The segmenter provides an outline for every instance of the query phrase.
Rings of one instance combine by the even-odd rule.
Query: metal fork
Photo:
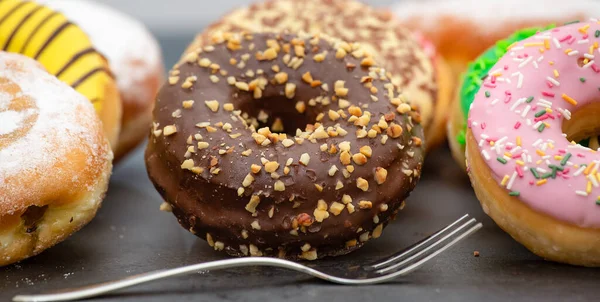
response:
[[[276,258],[254,257],[230,259],[202,263],[171,269],[156,271],[133,276],[123,279],[50,294],[30,295],[19,295],[14,297],[12,301],[31,302],[70,301],[94,297],[137,285],[170,277],[196,273],[200,271],[214,271],[223,269],[252,266],[264,266],[284,268],[303,273],[329,282],[346,285],[362,285],[382,283],[406,275],[420,267],[425,263],[463,239],[474,233],[483,226],[473,218],[469,219],[468,213],[451,224],[400,252],[371,264],[358,266],[346,272],[345,276],[327,274],[316,269],[297,263]]]

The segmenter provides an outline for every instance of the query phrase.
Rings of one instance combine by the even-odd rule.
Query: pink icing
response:
[[[505,56],[501,58],[491,70],[483,86],[477,94],[470,110],[468,123],[481,152],[492,172],[494,179],[510,193],[535,210],[569,223],[583,227],[600,228],[600,173],[600,153],[570,142],[566,138],[561,129],[563,121],[570,118],[571,113],[587,104],[600,100],[600,50],[598,46],[600,39],[600,25],[596,19],[589,22],[571,24],[541,33],[515,44]],[[585,59],[584,66],[580,67],[578,60]],[[584,167],[593,163],[593,168]]]

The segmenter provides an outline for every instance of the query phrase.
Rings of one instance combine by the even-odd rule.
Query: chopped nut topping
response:
[[[352,156],[353,161],[358,165],[363,165],[367,163],[367,158],[364,154],[360,153],[357,153]]]
[[[251,224],[251,227],[256,230],[261,230],[261,228],[260,224],[258,220],[254,220]]]
[[[209,101],[205,101],[206,106],[213,112],[217,112],[219,108],[219,102],[215,100],[211,100]]]
[[[329,170],[328,173],[329,176],[334,176],[338,170],[337,166],[333,165],[332,165]]]
[[[242,183],[243,187],[247,187],[251,185],[254,181],[255,180],[254,178],[251,174],[247,174]]]
[[[345,205],[341,203],[335,202],[333,202],[330,207],[329,210],[332,214],[336,216],[340,214],[345,209]]]
[[[285,184],[280,180],[279,180],[275,182],[274,186],[274,190],[277,191],[285,191]]]
[[[253,214],[256,213],[256,207],[259,205],[260,201],[260,197],[257,195],[252,195],[249,202],[248,203],[245,207],[245,209],[249,212]]]
[[[294,141],[290,139],[284,139],[282,142],[282,144],[286,147],[292,147],[290,146],[294,145]]]
[[[352,203],[348,203],[346,206],[347,209],[350,214],[351,214],[355,212],[355,208],[353,204]]]
[[[364,155],[368,158],[370,158],[372,155],[372,150],[370,146],[364,146],[359,149],[360,153]]]
[[[194,101],[192,100],[186,100],[188,101],[184,101],[183,100],[182,105],[184,109],[189,109],[193,107],[194,103]]]
[[[410,111],[411,111],[411,106],[405,103],[401,103],[403,104],[398,105],[397,110],[399,113],[404,114]]]
[[[388,172],[385,168],[379,167],[376,168],[375,177],[376,183],[380,185],[386,182]]]
[[[306,260],[312,261],[318,259],[318,257],[316,249],[311,249],[311,250],[306,252],[302,252],[301,257],[302,258]]]
[[[255,245],[251,244],[249,245],[250,249],[250,255],[255,257],[259,257],[263,256],[263,254]]]
[[[305,166],[307,166],[310,160],[310,157],[308,153],[303,153],[300,158],[299,161],[299,162]]]
[[[267,173],[271,173],[276,171],[279,167],[280,166],[278,162],[272,161],[270,161],[265,164],[265,170]]]
[[[205,149],[209,147],[209,143],[207,142],[198,142],[197,146],[199,150],[200,149]]]
[[[259,173],[261,171],[262,167],[260,165],[252,164],[251,167],[251,172],[255,174]]]
[[[165,136],[169,136],[176,133],[177,131],[177,129],[175,125],[168,125],[163,128],[163,135]]]
[[[393,123],[391,123],[389,128],[387,130],[387,135],[393,138],[397,138],[400,137],[403,131],[403,130],[400,125]]]
[[[344,165],[349,165],[351,162],[351,157],[349,152],[345,150],[340,153],[340,162]]]
[[[172,207],[169,203],[165,202],[163,202],[160,206],[160,211],[168,212],[172,212]]]
[[[379,238],[381,236],[383,228],[383,224],[380,224],[376,226],[372,233],[372,237],[375,238]]]
[[[206,236],[206,240],[209,245],[209,246],[214,247],[215,244],[213,239],[210,233],[207,233]]]
[[[228,111],[229,112],[233,111],[234,109],[234,105],[231,103],[225,103],[223,106],[224,110]]]
[[[358,188],[362,190],[362,191],[366,191],[370,188],[369,187],[368,181],[361,177],[359,177],[356,182]]]
[[[287,82],[288,80],[288,74],[285,72],[280,72],[275,75],[275,81],[279,84],[283,84]]]
[[[285,96],[289,99],[290,99],[294,98],[295,94],[296,86],[296,84],[292,83],[287,83],[285,87]]]
[[[372,207],[372,202],[370,201],[363,200],[359,201],[359,205],[358,203],[360,209],[371,209]]]
[[[335,190],[339,190],[343,188],[344,186],[342,182],[338,180],[336,184]]]
[[[242,82],[236,82],[235,85],[237,88],[243,91],[249,91],[249,87],[248,83]]]
[[[380,211],[383,212],[387,211],[389,207],[388,206],[387,204],[381,204],[380,207]]]

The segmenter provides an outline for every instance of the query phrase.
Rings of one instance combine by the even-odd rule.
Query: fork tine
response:
[[[443,246],[424,257],[420,259],[415,262],[408,264],[402,267],[398,267],[396,270],[385,275],[381,275],[376,278],[378,283],[384,282],[402,276],[406,275],[414,271],[430,260],[451,247],[460,241],[466,238],[471,235],[477,231],[482,227],[482,223],[477,223],[468,230],[457,237]]]
[[[377,269],[381,267],[386,266],[390,263],[395,263],[401,259],[403,259],[413,254],[419,250],[424,246],[428,244],[454,227],[466,219],[469,218],[469,214],[466,214],[454,222],[412,245],[396,254],[382,260],[380,260],[372,264],[364,267],[366,270],[370,270]]]
[[[445,245],[438,249],[433,249],[435,248],[449,239],[451,239],[450,245],[452,245],[473,232],[479,229],[482,225],[473,218],[462,224],[457,228],[448,234],[426,246],[411,256],[401,260],[398,260],[394,262],[387,262],[386,266],[377,270],[377,273],[382,274],[391,271],[395,271],[410,264],[416,260],[420,259],[423,256],[428,257],[428,253],[436,254],[439,249],[445,249],[450,246]]]

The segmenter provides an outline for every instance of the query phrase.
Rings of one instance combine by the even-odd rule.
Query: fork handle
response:
[[[282,267],[311,275],[318,278],[331,279],[331,277],[308,267],[289,261],[275,258],[255,257],[228,259],[196,264],[170,269],[162,270],[136,275],[122,279],[83,287],[52,294],[28,295],[19,295],[14,297],[12,301],[27,302],[35,302],[70,301],[83,299],[93,297],[138,285],[166,278],[196,273],[200,271],[212,270],[213,271],[236,267],[257,266],[261,266]]]

